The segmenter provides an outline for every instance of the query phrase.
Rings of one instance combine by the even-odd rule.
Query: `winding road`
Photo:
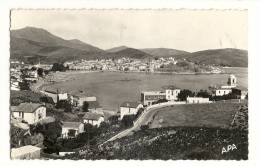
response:
[[[141,130],[140,129],[142,125],[146,125],[153,120],[153,116],[159,111],[160,111],[160,108],[170,107],[177,104],[178,103],[173,102],[169,102],[167,103],[159,104],[151,106],[146,108],[139,118],[134,123],[133,127],[130,128],[123,131],[112,137],[100,145],[101,146],[111,141],[113,141],[120,138],[133,134],[134,130],[135,131]],[[183,103],[182,103],[180,104],[185,104]]]

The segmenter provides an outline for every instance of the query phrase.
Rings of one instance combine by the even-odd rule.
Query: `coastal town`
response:
[[[42,64],[31,65],[18,61],[11,61],[10,78],[11,100],[11,158],[17,159],[56,158],[66,157],[77,152],[83,153],[85,151],[78,151],[83,147],[94,145],[101,149],[106,144],[120,138],[125,137],[134,130],[138,130],[150,127],[146,117],[152,110],[176,105],[211,104],[222,102],[230,103],[247,103],[248,91],[239,85],[236,76],[232,74],[228,76],[225,84],[218,87],[214,87],[209,90],[205,89],[198,92],[194,92],[188,89],[182,89],[177,87],[173,84],[161,90],[155,89],[152,91],[143,91],[139,94],[140,98],[135,101],[126,101],[120,104],[119,110],[108,111],[102,108],[96,96],[91,96],[86,92],[82,91],[71,94],[62,89],[53,90],[41,89],[39,84],[46,82],[51,83],[55,80],[50,76],[54,73],[61,72],[67,72],[71,70],[99,70],[99,72],[118,71],[146,71],[152,72],[161,65],[166,65],[170,63],[176,64],[179,63],[172,58],[165,60],[161,58],[150,63],[155,67],[152,70],[144,63],[124,58],[115,61],[109,60],[101,60],[70,62],[66,62],[62,64],[63,68],[55,68],[56,64],[52,65]],[[81,139],[79,145],[68,147],[69,142],[77,141]],[[95,143],[90,143],[94,138]],[[58,143],[59,147],[53,146]]]
[[[10,33],[9,84],[10,94],[9,111],[10,160],[17,160],[141,160],[249,160],[249,153],[248,102],[251,92],[248,91],[248,15],[247,10],[190,10],[186,9],[176,10],[156,10],[150,9],[144,10],[116,9],[106,10],[86,9],[76,10],[39,9],[35,10],[13,9],[10,12]]]

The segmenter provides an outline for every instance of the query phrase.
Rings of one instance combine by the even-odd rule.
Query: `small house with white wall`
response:
[[[125,102],[121,104],[120,107],[120,119],[122,120],[125,115],[136,115],[139,109],[144,107],[143,106],[141,103],[137,102]]]
[[[72,98],[73,104],[74,105],[79,107],[83,106],[83,104],[86,100],[86,102],[90,102],[97,101],[96,97],[94,96],[90,96],[86,94],[82,93],[77,94],[73,95],[72,94],[71,100]]]
[[[187,103],[191,104],[195,103],[193,104],[207,103],[211,103],[211,101],[209,101],[209,98],[197,97],[190,97],[188,96],[186,100]]]
[[[12,115],[14,118],[23,120],[27,122],[28,124],[32,124],[36,123],[45,118],[46,118],[46,109],[45,105],[36,103],[21,103],[20,105],[11,107]]]
[[[176,88],[172,88],[170,89],[166,89],[166,99],[170,101],[177,101],[178,100],[178,96],[181,90],[182,89]]]
[[[232,91],[232,89],[230,88],[218,88],[220,89],[216,89],[215,94],[217,96],[222,96],[230,94]]]
[[[61,134],[62,138],[73,138],[77,136],[79,134],[84,132],[84,124],[80,122],[62,122],[62,132]]]
[[[101,114],[90,112],[86,112],[84,116],[83,117],[83,123],[86,124],[90,124],[94,126],[98,126],[99,128],[100,124],[104,121],[104,116]]]

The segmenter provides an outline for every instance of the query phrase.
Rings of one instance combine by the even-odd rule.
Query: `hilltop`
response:
[[[130,48],[126,46],[117,46],[119,47],[115,47],[105,50],[108,52],[112,53],[124,50],[125,49]]]
[[[248,54],[247,50],[243,50],[230,48],[227,48],[223,49],[217,49],[200,51],[191,53],[184,56],[182,57],[185,58],[186,58],[186,60],[199,64],[214,65],[226,66],[233,67],[248,67]]]
[[[182,59],[199,64],[222,66],[239,67],[247,67],[248,63],[247,50],[234,49],[230,48],[223,49],[207,50],[190,53],[182,50],[178,50],[169,48],[150,48],[140,49],[132,48],[125,46],[121,46],[112,48],[107,50],[103,50],[95,46],[93,46],[77,39],[67,40],[50,33],[46,30],[41,28],[29,27],[24,28],[15,30],[11,30],[10,35],[10,59],[16,59],[31,63],[38,63],[39,60],[45,63],[63,62],[71,60],[87,59],[85,60],[96,59],[121,58],[123,57],[137,59],[143,59],[159,57],[173,57],[177,59]]]
[[[15,30],[10,31],[10,46],[11,58],[20,59],[29,62],[34,62],[40,60],[46,62],[46,63],[61,62],[68,60],[83,58],[89,59],[90,58],[96,58],[97,55],[105,53],[103,50],[91,45],[85,43],[81,41],[76,39],[70,40],[66,40],[52,34],[44,29],[31,27],[26,27],[21,29]]]
[[[183,55],[187,55],[190,53],[185,51],[180,50],[165,48],[144,48],[146,49],[141,49],[141,51],[145,52],[152,55],[156,57],[156,56],[159,57],[175,57],[173,58],[181,57]]]

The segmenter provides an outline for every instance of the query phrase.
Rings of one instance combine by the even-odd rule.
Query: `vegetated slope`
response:
[[[59,37],[52,34],[46,30],[44,29],[32,27],[27,27],[20,29],[11,31],[11,37],[21,38],[41,43],[45,43],[54,46],[61,46],[78,49],[83,50],[90,52],[102,51],[102,50],[98,48],[85,43],[76,39],[70,40],[65,40]]]
[[[121,51],[130,47],[125,46],[117,46],[119,47],[115,47],[105,50],[106,52],[110,52],[111,53]]]
[[[114,58],[123,58],[123,57],[127,58],[140,59],[153,58],[153,56],[137,49],[131,48],[126,48],[121,50],[120,50],[116,52],[108,53],[106,55],[107,57]]]
[[[10,36],[11,39],[10,44],[11,49],[10,50],[11,54],[10,58],[23,60],[27,62],[33,62],[37,63],[39,59],[47,63],[62,62],[73,59],[82,59],[80,58],[88,59],[95,58],[104,52],[103,50],[80,41],[76,39],[70,40],[65,40],[52,34],[47,31],[43,29],[30,27],[27,27],[22,29],[16,30],[12,30]]]
[[[245,50],[235,49],[231,48],[227,48],[225,49],[221,49],[207,50],[195,52],[192,53],[184,56],[189,61],[194,62],[199,64],[214,65],[224,66],[235,67],[248,67],[248,52]]]
[[[180,58],[183,56],[181,55],[186,55],[190,53],[185,51],[180,50],[165,48],[144,48],[146,49],[141,49],[141,51],[145,52],[152,55],[156,57],[169,57]]]

